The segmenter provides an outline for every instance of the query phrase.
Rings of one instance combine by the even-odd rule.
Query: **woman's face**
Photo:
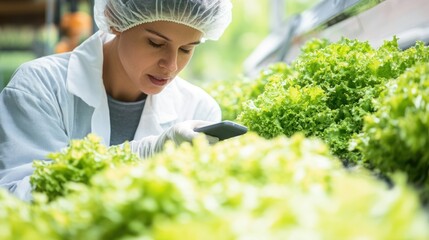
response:
[[[115,69],[116,75],[111,81],[116,81],[112,84],[117,88],[123,88],[122,91],[134,92],[140,95],[143,93],[147,95],[157,94],[163,90],[177,75],[187,64],[191,58],[195,47],[199,44],[202,37],[202,33],[195,29],[182,24],[164,21],[157,21],[155,22],[142,24],[120,33],[116,33],[116,37],[111,48],[115,52],[113,56],[117,55],[117,62],[108,67]],[[113,89],[113,92],[118,91]]]

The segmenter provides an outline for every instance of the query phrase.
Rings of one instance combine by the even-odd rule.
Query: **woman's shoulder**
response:
[[[27,62],[22,64],[17,68],[10,81],[7,87],[12,87],[16,89],[20,89],[25,90],[31,88],[39,89],[37,86],[49,87],[47,86],[57,86],[55,87],[65,86],[65,80],[67,73],[68,62],[70,57],[70,53],[65,53],[63,54],[57,54],[41,57]]]
[[[56,54],[45,56],[31,60],[20,65],[20,67],[16,70],[22,70],[27,72],[42,73],[52,73],[52,74],[60,72],[62,73],[66,71],[71,53],[70,52],[68,53]]]

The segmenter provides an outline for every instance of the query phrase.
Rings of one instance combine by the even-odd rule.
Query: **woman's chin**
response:
[[[153,87],[149,89],[145,88],[144,90],[141,91],[145,94],[148,95],[155,95],[160,93],[165,88],[163,87],[159,87],[153,88]]]

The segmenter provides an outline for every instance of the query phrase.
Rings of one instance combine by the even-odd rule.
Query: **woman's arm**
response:
[[[57,151],[66,146],[69,140],[64,127],[58,103],[53,96],[47,86],[39,83],[36,75],[29,74],[26,70],[18,70],[11,82],[0,94],[0,107],[1,111],[0,118],[0,186],[8,189],[12,192],[22,197],[31,190],[28,177],[32,174],[33,170],[31,166],[33,160],[41,160],[46,159],[46,155],[51,152]],[[29,81],[30,76],[34,79]]]

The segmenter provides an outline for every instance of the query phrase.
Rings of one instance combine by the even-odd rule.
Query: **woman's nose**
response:
[[[177,60],[177,53],[173,52],[167,52],[169,53],[165,53],[161,59],[160,58],[159,65],[160,67],[169,70],[169,72],[176,72],[178,68]]]

